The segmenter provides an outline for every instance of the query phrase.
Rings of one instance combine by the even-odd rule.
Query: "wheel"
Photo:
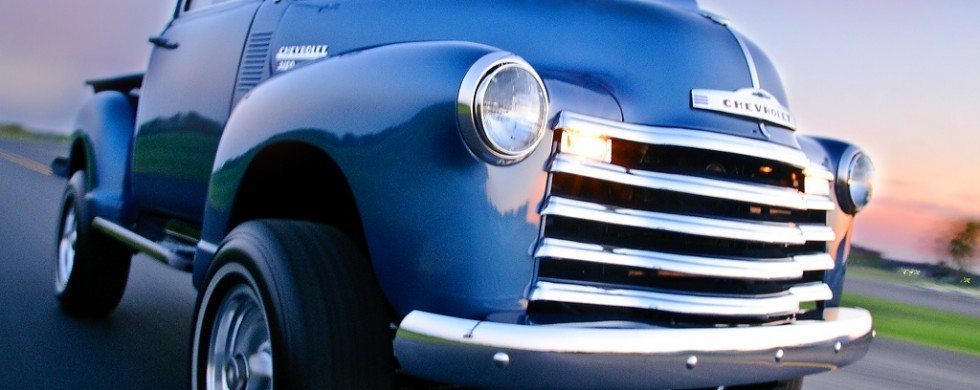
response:
[[[196,305],[191,354],[191,384],[193,389],[236,389],[286,388],[309,389],[342,388],[391,388],[394,365],[388,309],[369,262],[343,233],[327,226],[308,222],[276,220],[247,221],[234,229],[224,241],[214,259]]]
[[[91,222],[93,218],[84,201],[84,197],[87,192],[84,170],[73,173],[66,186],[55,244],[56,253],[55,266],[55,292],[63,311],[76,316],[97,318],[106,316],[117,307],[127,284],[132,252],[122,244],[91,229]]]

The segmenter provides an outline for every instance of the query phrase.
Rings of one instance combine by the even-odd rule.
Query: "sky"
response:
[[[980,217],[980,107],[980,3],[972,0],[905,1],[899,0],[832,0],[810,1],[761,0],[700,0],[701,7],[731,20],[734,27],[765,49],[781,73],[800,133],[840,138],[862,146],[875,161],[878,176],[873,203],[857,217],[855,243],[882,251],[888,256],[913,261],[940,260],[939,241],[955,220]],[[82,83],[85,79],[143,70],[151,49],[145,38],[159,34],[172,12],[175,2],[156,0],[118,0],[86,1],[38,0],[28,1],[0,0],[0,123],[14,122],[41,129],[66,131],[89,92]]]
[[[744,1],[700,0],[702,8],[730,19],[735,27],[763,48],[778,67],[801,133],[821,135],[851,141],[867,150],[877,169],[875,196],[871,205],[856,217],[855,243],[883,251],[887,256],[914,261],[939,261],[941,239],[954,221],[966,218],[980,219],[980,96],[980,2],[969,0],[958,1],[844,0],[799,1],[760,0]]]

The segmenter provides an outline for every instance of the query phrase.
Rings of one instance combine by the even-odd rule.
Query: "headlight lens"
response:
[[[459,94],[459,122],[463,137],[473,153],[491,163],[506,165],[520,161],[532,152],[544,137],[549,107],[547,92],[539,76],[525,61],[509,53],[498,52],[489,54],[476,62],[464,78]]]
[[[848,159],[841,162],[846,164],[846,170],[843,175],[839,175],[838,192],[842,207],[844,211],[852,214],[856,213],[865,207],[869,202],[873,193],[873,189],[874,167],[869,157],[862,152],[858,151],[853,151]]]
[[[476,109],[480,127],[493,151],[510,156],[519,156],[527,153],[537,145],[543,134],[548,110],[545,90],[538,78],[529,69],[515,63],[501,65],[485,78],[478,90],[476,101]]]

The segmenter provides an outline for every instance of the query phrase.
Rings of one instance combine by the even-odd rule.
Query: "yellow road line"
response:
[[[0,150],[0,157],[33,171],[50,177],[53,173],[49,166],[36,162],[26,157],[2,150]]]

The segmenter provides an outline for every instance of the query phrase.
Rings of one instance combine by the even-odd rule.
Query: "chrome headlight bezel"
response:
[[[859,148],[851,146],[844,152],[839,162],[836,183],[836,195],[840,206],[844,212],[852,215],[861,211],[870,201],[873,195],[874,167],[873,163],[866,153]],[[856,190],[860,193],[855,194]]]
[[[495,52],[483,56],[472,65],[461,83],[458,98],[458,122],[462,137],[469,148],[475,155],[488,162],[498,165],[510,165],[521,161],[533,152],[543,139],[547,129],[547,120],[550,114],[550,99],[542,79],[528,63],[518,56],[504,52]],[[497,142],[487,133],[493,129],[484,129],[483,112],[483,102],[490,82],[501,72],[512,69],[519,69],[528,73],[533,79],[541,93],[544,115],[536,127],[533,142],[517,150],[510,150]]]

